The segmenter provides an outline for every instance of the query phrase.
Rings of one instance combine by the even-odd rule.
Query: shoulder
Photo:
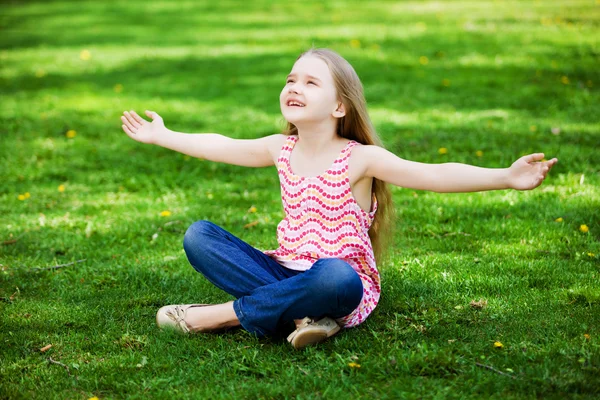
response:
[[[371,145],[365,145],[357,142],[351,149],[351,152],[349,162],[349,168],[356,174],[360,177],[365,176],[369,168],[371,161],[376,158],[382,148],[377,146]]]
[[[262,138],[267,147],[269,152],[275,161],[278,158],[282,148],[287,141],[291,136],[283,134],[275,134]]]
[[[364,145],[359,143],[353,147],[349,162],[349,167],[355,171],[360,177],[368,176],[372,176],[372,171],[374,166],[380,163],[385,163],[389,161],[390,152],[382,147],[374,145]]]

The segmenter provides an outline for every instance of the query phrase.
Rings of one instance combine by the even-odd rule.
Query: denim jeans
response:
[[[359,305],[363,294],[363,285],[358,275],[350,265],[340,259],[326,258],[317,260],[309,270],[303,271],[292,270],[284,267],[258,249],[254,248],[225,230],[208,221],[198,221],[190,226],[184,237],[184,249],[191,265],[217,287],[232,295],[236,298],[233,304],[234,310],[243,328],[259,337],[278,334],[295,319],[301,319],[305,317],[318,318],[326,316],[338,318],[348,315]]]

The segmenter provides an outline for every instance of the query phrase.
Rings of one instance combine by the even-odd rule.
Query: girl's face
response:
[[[282,113],[287,121],[297,126],[303,123],[321,123],[329,119],[334,120],[343,116],[343,107],[338,100],[333,78],[328,66],[322,59],[310,55],[306,55],[296,61],[280,95],[280,105]]]

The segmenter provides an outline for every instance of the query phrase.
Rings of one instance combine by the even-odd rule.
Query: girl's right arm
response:
[[[166,128],[162,119],[157,113],[146,110],[146,114],[153,122],[146,121],[133,111],[125,111],[121,119],[123,123],[122,128],[127,135],[133,139],[142,143],[155,144],[193,157],[247,167],[264,167],[274,165],[285,140],[285,136],[281,134],[273,135],[257,139],[242,140],[230,138],[216,133],[189,134],[172,131]]]

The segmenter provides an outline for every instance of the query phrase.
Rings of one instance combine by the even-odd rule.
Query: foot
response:
[[[183,333],[189,333],[193,330],[186,321],[186,315],[189,310],[195,308],[209,306],[206,304],[190,304],[186,305],[168,305],[159,309],[156,315],[156,321],[158,326],[163,329],[172,329],[177,330]]]
[[[299,325],[297,325],[297,329],[288,336],[287,340],[291,343],[294,348],[299,349],[303,348],[311,344],[315,344],[323,341],[339,332],[341,328],[333,318],[326,317],[316,321],[307,317],[303,319]]]
[[[239,321],[233,309],[233,302],[229,302],[222,304],[215,305],[203,304],[177,305],[165,306],[158,310],[156,319],[159,327],[164,328],[173,328],[185,333],[206,332],[211,332],[223,330],[232,327],[240,325]]]

